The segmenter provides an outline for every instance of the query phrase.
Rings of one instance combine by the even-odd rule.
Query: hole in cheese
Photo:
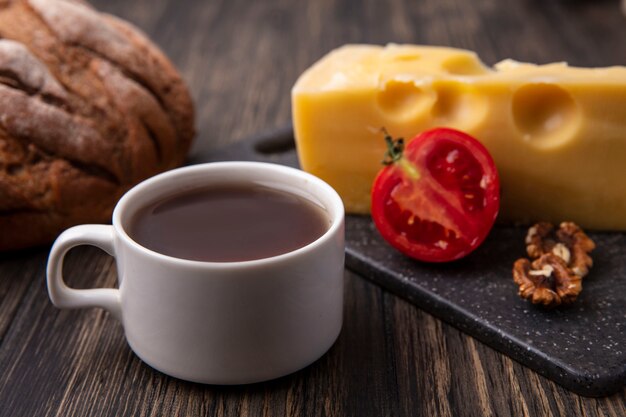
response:
[[[512,102],[512,111],[515,124],[524,139],[542,147],[553,147],[564,143],[572,137],[581,119],[578,108],[570,93],[557,85],[544,83],[526,84],[515,91]]]
[[[411,53],[413,54],[409,54],[405,53],[406,54],[401,54],[395,55],[392,59],[392,61],[407,62],[416,61],[421,59],[421,56],[417,54]]]
[[[446,60],[442,64],[442,69],[452,75],[477,75],[489,72],[475,56],[467,55],[461,55],[459,56],[454,56]]]
[[[434,84],[433,87],[437,95],[437,99],[431,111],[435,124],[453,127],[463,130],[467,130],[472,128],[483,121],[487,112],[488,104],[484,96],[479,94],[472,88],[464,84],[452,81],[441,81]]]
[[[400,121],[414,118],[426,112],[432,104],[434,98],[432,92],[425,91],[412,81],[408,81],[393,79],[386,82],[378,93],[377,99],[380,109],[388,116]]]

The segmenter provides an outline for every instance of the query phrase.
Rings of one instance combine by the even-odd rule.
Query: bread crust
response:
[[[17,0],[0,2],[0,250],[18,249],[51,242],[62,230],[76,224],[110,222],[113,207],[122,194],[139,181],[183,163],[194,135],[194,115],[190,95],[183,81],[169,60],[134,26],[115,17],[99,12],[81,0]]]

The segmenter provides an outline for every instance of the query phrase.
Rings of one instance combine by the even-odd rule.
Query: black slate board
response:
[[[463,260],[448,264],[426,264],[407,258],[387,245],[379,236],[369,216],[346,216],[346,266],[403,298],[578,394],[588,396],[602,396],[616,392],[626,386],[626,233],[589,233],[598,246],[593,254],[594,267],[584,281],[584,290],[573,305],[553,310],[547,310],[524,301],[517,296],[517,286],[512,282],[511,268],[514,260],[525,254],[524,239],[526,229],[497,225],[482,246]],[[288,127],[255,137],[211,153],[192,156],[190,164],[226,160],[249,160],[269,162],[298,167],[292,129]]]

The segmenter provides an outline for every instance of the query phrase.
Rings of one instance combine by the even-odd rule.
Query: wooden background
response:
[[[344,330],[329,353],[307,369],[272,382],[238,387],[213,387],[183,382],[153,371],[132,354],[125,341],[121,326],[101,310],[59,311],[49,303],[45,286],[45,265],[48,248],[0,254],[0,416],[253,416],[260,415],[319,416],[539,416],[544,415],[625,416],[626,391],[601,399],[579,397],[350,272],[345,272],[346,298]],[[508,57],[542,63],[564,60],[576,65],[591,66],[626,64],[626,20],[619,12],[619,1],[531,0],[362,0],[343,1],[243,0],[96,0],[97,7],[130,20],[147,32],[171,57],[189,84],[196,103],[198,136],[193,153],[201,153],[258,132],[287,124],[290,119],[290,89],[299,74],[330,49],[349,42],[387,43],[404,42],[456,46],[476,50],[488,65]],[[114,286],[116,274],[113,259],[94,249],[82,248],[71,252],[65,270],[69,283],[77,287]]]

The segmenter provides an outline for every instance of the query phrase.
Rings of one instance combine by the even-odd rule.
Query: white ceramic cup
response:
[[[339,335],[342,326],[344,247],[344,207],[338,194],[325,182],[300,170],[272,164],[252,162],[221,162],[193,166],[170,171],[151,178],[134,187],[120,199],[114,211],[112,225],[82,225],[68,229],[58,237],[51,250],[47,269],[48,291],[53,304],[60,308],[102,307],[122,322],[127,340],[133,351],[150,366],[169,375],[191,381],[214,384],[237,384],[258,382],[286,375],[311,364],[328,350]],[[212,184],[236,183],[250,181],[303,196],[324,206],[332,223],[324,235],[302,248],[270,258],[240,262],[200,262],[171,257],[149,250],[131,239],[127,233],[129,220],[138,209],[164,197],[182,191]],[[96,245],[116,258],[119,289],[71,289],[64,283],[62,272],[64,257],[68,250],[79,245]]]

